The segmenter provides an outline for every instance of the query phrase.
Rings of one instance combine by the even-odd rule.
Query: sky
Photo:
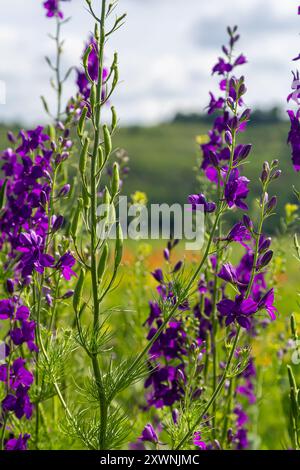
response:
[[[217,78],[211,76],[211,69],[220,53],[221,46],[226,40],[226,25],[239,25],[241,37],[237,50],[243,52],[248,57],[248,64],[239,70],[245,75],[248,90],[246,104],[250,107],[270,108],[274,105],[285,106],[285,99],[290,89],[292,64],[291,59],[299,54],[300,17],[296,15],[299,1],[290,0],[119,0],[118,13],[128,12],[125,26],[113,36],[106,50],[106,62],[110,62],[114,51],[118,50],[121,82],[115,94],[113,102],[117,109],[121,125],[140,124],[150,125],[171,118],[177,112],[203,112],[208,102],[208,90],[217,91]],[[44,59],[45,55],[53,57],[54,46],[47,33],[54,33],[55,21],[45,18],[41,0],[1,0],[0,37],[0,91],[6,84],[6,104],[0,104],[0,122],[19,122],[29,125],[45,122],[45,116],[39,96],[44,95],[52,107],[55,98],[49,84],[50,72]],[[79,64],[84,42],[93,28],[92,18],[86,10],[84,0],[72,0],[62,5],[66,15],[72,18],[64,28],[64,68]],[[75,93],[74,75],[65,87],[65,98]],[[95,11],[100,5],[100,0],[94,0]]]

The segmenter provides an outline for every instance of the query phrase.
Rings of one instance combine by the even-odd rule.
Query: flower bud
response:
[[[176,408],[172,410],[172,419],[175,425],[176,424],[177,424],[179,417],[179,413],[178,408],[177,410]]]
[[[251,231],[253,230],[253,223],[249,216],[245,214],[244,216],[243,214],[243,223],[248,230]]]
[[[6,289],[8,293],[8,294],[12,295],[14,292],[14,283],[12,279],[7,279],[6,284]]]
[[[251,144],[247,144],[243,146],[240,152],[239,156],[239,160],[243,160],[247,158],[252,148],[252,146]]]
[[[210,151],[209,152],[209,157],[212,164],[215,168],[218,168],[219,164],[218,158],[217,157],[215,153],[216,152]]]
[[[232,135],[230,131],[226,131],[225,134],[225,141],[229,147],[232,146]]]
[[[282,172],[281,170],[277,170],[271,175],[271,179],[273,180],[277,179],[281,176]]]
[[[58,217],[54,216],[54,218],[53,216],[54,222],[52,222],[52,233],[54,233],[58,231],[63,225],[64,221],[64,217],[60,215]]]
[[[179,271],[182,267],[183,266],[183,262],[182,261],[178,261],[175,266],[173,270],[173,273],[175,273]]]
[[[47,203],[48,203],[48,199],[46,194],[45,191],[41,191],[40,196],[40,201],[42,206],[45,207],[46,207]]]
[[[163,252],[164,257],[166,261],[169,261],[170,257],[170,252],[168,248],[165,248]]]
[[[266,211],[269,213],[271,212],[276,208],[277,204],[277,197],[275,196],[273,196],[270,200],[267,205],[267,207]]]
[[[62,297],[62,299],[66,300],[67,299],[71,298],[74,294],[74,290],[68,290]]]
[[[61,189],[58,194],[58,197],[66,197],[69,193],[71,188],[70,184],[65,184]]]
[[[269,174],[264,168],[261,174],[261,178],[260,176],[261,181],[263,184],[266,183],[266,182],[268,179]]]
[[[251,110],[250,109],[246,109],[242,114],[240,117],[240,122],[248,121],[250,117],[251,113]]]
[[[14,144],[15,142],[16,144],[17,140],[13,133],[10,130],[7,134],[7,137],[10,142]]]
[[[267,250],[268,250],[271,245],[272,239],[270,237],[266,238],[265,239],[262,235],[260,242],[259,243],[259,252],[260,254]]]
[[[271,261],[273,257],[273,251],[271,250],[269,250],[259,258],[257,264],[256,269],[259,270],[267,266]]]

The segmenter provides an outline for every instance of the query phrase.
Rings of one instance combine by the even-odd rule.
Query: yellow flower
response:
[[[285,206],[286,222],[289,224],[293,222],[296,218],[297,217],[296,213],[298,210],[298,205],[294,204],[287,203]]]
[[[148,199],[146,193],[140,191],[136,191],[135,193],[131,195],[132,203],[138,205],[143,205],[143,206],[147,205],[148,201]]]
[[[203,135],[199,135],[195,137],[197,138],[195,138],[197,144],[201,145],[205,144],[209,142],[209,138],[207,134]]]

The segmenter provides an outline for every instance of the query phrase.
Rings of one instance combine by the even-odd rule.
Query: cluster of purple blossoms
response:
[[[11,133],[7,134],[12,147],[2,152],[0,159],[2,163],[1,169],[4,177],[0,182],[0,187],[4,190],[5,196],[0,219],[0,247],[7,257],[5,268],[8,277],[4,283],[9,297],[0,299],[0,320],[9,323],[9,329],[5,341],[7,363],[1,366],[0,380],[6,384],[7,395],[2,402],[1,426],[6,426],[7,416],[13,412],[18,419],[30,419],[32,415],[32,405],[29,398],[29,391],[34,377],[26,367],[25,359],[21,358],[21,348],[27,345],[26,361],[31,360],[29,356],[39,352],[35,340],[35,322],[30,319],[30,310],[22,301],[21,291],[32,284],[32,276],[44,274],[45,269],[50,268],[60,273],[67,280],[76,273],[71,269],[75,263],[74,257],[68,251],[55,259],[54,255],[47,252],[47,238],[62,227],[64,220],[62,216],[53,216],[49,223],[49,209],[51,198],[53,169],[69,157],[69,151],[72,145],[68,133],[62,124],[58,124],[58,132],[62,133],[58,143],[53,142],[50,137],[41,126],[26,132],[22,130],[17,138]],[[6,449],[25,448],[29,435],[6,439]],[[60,198],[71,189],[66,186],[59,191]],[[48,292],[44,299],[49,304],[52,295]]]
[[[288,136],[288,143],[290,144],[292,155],[292,161],[295,171],[300,171],[300,104],[299,100],[300,96],[300,81],[299,70],[293,72],[292,91],[287,98],[288,103],[293,101],[297,107],[297,110],[289,109],[287,112],[290,119],[291,127]],[[292,60],[295,62],[300,60],[300,53],[299,55]],[[300,6],[298,9],[298,16],[300,13]]]
[[[241,326],[251,335],[255,335],[258,327],[267,325],[266,319],[260,320],[260,313],[266,311],[272,321],[276,318],[276,309],[274,305],[274,290],[267,288],[265,276],[267,267],[272,258],[271,240],[261,233],[256,257],[256,239],[253,223],[247,214],[231,228],[226,236],[215,240],[225,249],[232,243],[238,243],[244,247],[245,253],[238,264],[234,266],[228,262],[221,264],[219,254],[210,256],[209,261],[210,268],[201,275],[198,285],[199,300],[193,309],[197,330],[194,342],[208,354],[216,347],[214,343],[214,320],[221,327],[232,326],[232,335],[236,335],[236,327]],[[216,99],[212,93],[208,113],[218,113],[209,136],[209,142],[201,145],[203,160],[201,167],[208,179],[219,187],[224,196],[217,204],[208,200],[204,194],[194,194],[189,196],[188,200],[195,212],[202,206],[206,215],[216,212],[221,204],[230,209],[249,210],[246,202],[249,191],[249,180],[241,174],[241,164],[251,153],[251,145],[237,145],[234,140],[239,132],[245,131],[250,115],[250,109],[243,110],[243,96],[246,92],[244,78],[235,78],[232,73],[237,67],[247,62],[243,54],[232,62],[234,46],[238,39],[237,28],[229,29],[229,47],[222,47],[226,59],[220,59],[212,71],[223,77],[219,88],[224,92],[224,96]],[[167,406],[172,407],[184,397],[186,379],[185,360],[187,355],[188,341],[186,330],[185,317],[181,315],[170,322],[166,329],[153,344],[150,353],[150,364],[155,365],[145,384],[147,388],[151,385],[151,392],[148,398],[148,404],[159,408]],[[151,340],[163,321],[163,304],[168,303],[175,306],[176,300],[173,283],[166,279],[160,268],[151,273],[159,285],[157,289],[160,298],[159,302],[150,302],[150,314],[146,322],[150,328],[147,340]],[[248,417],[241,404],[237,402],[234,409],[236,417],[235,429],[228,429],[227,445],[239,449],[248,448],[247,427]],[[256,372],[252,357],[247,368],[240,376],[234,394],[235,398],[242,395],[246,396],[251,404],[255,400],[253,381]],[[280,174],[275,161],[271,168],[265,163],[261,177],[262,184],[268,179],[276,179]],[[217,440],[209,444],[203,442],[198,431],[194,436],[193,443],[200,448],[220,448]],[[266,193],[265,198],[266,211],[270,214],[276,205],[276,198],[269,199]],[[237,293],[234,299],[229,296],[227,287],[230,283]],[[163,254],[168,263],[173,245],[169,245]],[[188,300],[181,310],[189,309]],[[212,315],[215,308],[216,320]],[[217,279],[220,283],[216,291]],[[222,362],[218,365],[222,370]]]
[[[145,383],[145,388],[151,387],[147,400],[149,406],[154,406],[160,408],[167,406],[171,407],[183,394],[182,383],[185,379],[184,370],[184,362],[183,358],[187,353],[186,335],[182,320],[174,319],[169,322],[167,329],[162,332],[149,351],[149,364],[151,371]],[[146,323],[150,329],[147,338],[150,342],[163,322],[163,304],[176,305],[177,299],[173,282],[166,279],[161,269],[157,269],[151,274],[158,284],[157,291],[160,299],[156,302],[149,301],[150,313]],[[164,251],[164,257],[170,267],[173,275],[179,272],[182,267],[182,261],[177,262],[171,269],[170,260],[172,251],[176,245],[178,241],[170,241],[167,247]],[[183,302],[179,309],[182,312],[189,310],[189,306],[187,302]]]

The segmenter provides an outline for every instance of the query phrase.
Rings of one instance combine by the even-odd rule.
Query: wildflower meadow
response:
[[[42,54],[46,39],[52,52],[46,58],[54,101],[43,95],[40,104],[45,119],[31,128],[1,125],[0,182],[0,450],[7,451],[67,450],[196,452],[202,456],[209,451],[274,450],[300,450],[300,305],[299,300],[300,244],[298,240],[300,187],[300,84],[296,38],[290,33],[290,55],[285,58],[291,69],[291,88],[279,98],[284,114],[277,122],[261,122],[248,97],[247,50],[241,50],[242,30],[232,12],[233,23],[216,35],[223,38],[212,69],[206,69],[213,91],[207,90],[207,106],[199,121],[188,123],[185,116],[153,128],[136,128],[119,119],[115,96],[122,81],[118,52],[107,54],[107,44],[118,45],[119,30],[130,27],[121,0],[76,0],[90,16],[90,28],[82,39],[82,53],[76,64],[66,69],[64,49],[69,23],[76,19],[67,15],[75,0],[40,0],[40,16],[46,16],[50,36],[36,44]],[[76,92],[65,100],[65,87],[72,81]],[[297,4],[288,5],[297,20]],[[175,153],[179,146],[181,154],[177,162]]]

